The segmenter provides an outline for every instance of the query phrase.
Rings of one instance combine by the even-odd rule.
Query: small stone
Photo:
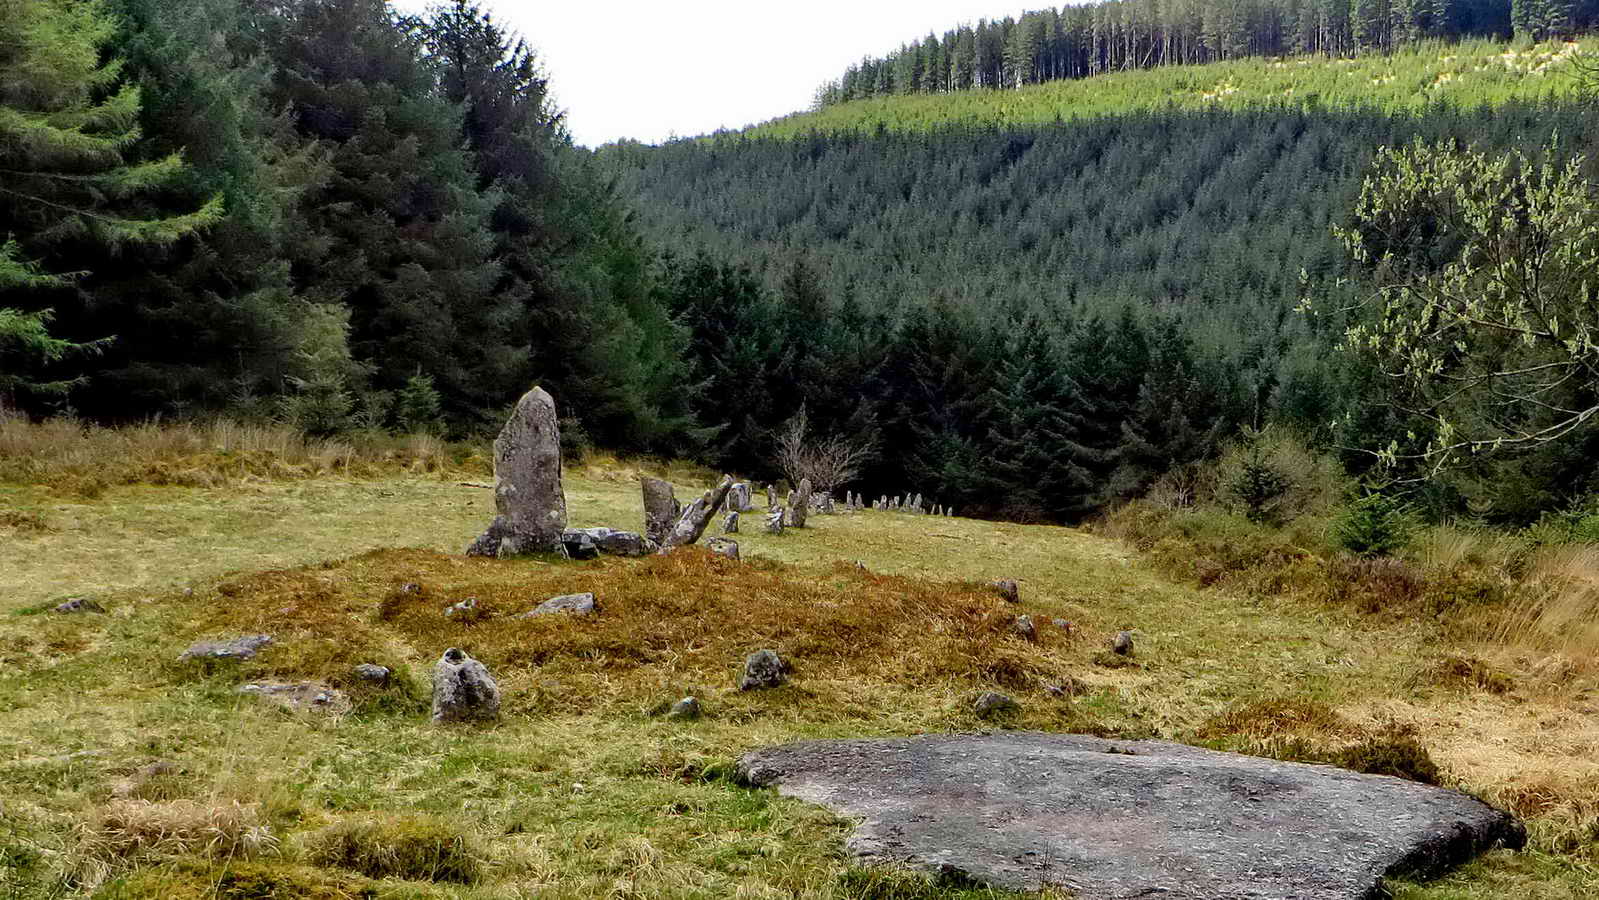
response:
[[[534,609],[517,617],[522,619],[559,613],[570,613],[582,616],[591,615],[599,611],[594,593],[589,592],[558,596],[546,600]]]
[[[469,597],[446,608],[444,614],[446,618],[459,618],[465,620],[471,620],[477,616],[477,597]]]
[[[987,717],[997,713],[1017,710],[1019,707],[1015,700],[1007,695],[992,691],[988,691],[981,694],[976,700],[973,705],[974,712],[980,717]]]
[[[1007,579],[1001,579],[990,582],[990,586],[996,590],[1001,598],[1008,602],[1019,603],[1019,586],[1015,580]]]
[[[370,663],[364,663],[354,666],[353,671],[358,679],[381,686],[387,684],[393,672],[387,667]]]
[[[435,665],[432,705],[432,719],[435,723],[469,721],[487,721],[499,718],[500,692],[497,684],[485,666],[458,648],[449,648]]]
[[[179,656],[180,661],[195,659],[248,660],[253,658],[259,650],[272,643],[273,639],[270,635],[258,634],[238,637],[229,641],[204,641],[193,644]]]
[[[1062,618],[1055,618],[1051,620],[1052,625],[1063,630],[1069,634],[1074,633],[1075,627],[1073,623]]]
[[[568,558],[576,560],[585,560],[597,558],[600,553],[599,547],[591,535],[585,531],[577,530],[562,531],[561,541]]]
[[[712,554],[736,561],[740,560],[739,546],[737,542],[727,538],[717,537],[709,540],[706,545]]]
[[[1114,653],[1121,656],[1127,656],[1132,655],[1134,648],[1133,637],[1131,631],[1123,630],[1116,635],[1112,642],[1111,648]]]
[[[738,532],[738,529],[740,516],[738,511],[730,511],[725,515],[722,525],[722,532],[725,534],[733,534]]]
[[[423,591],[422,586],[414,582],[403,584],[401,589],[401,593],[407,595],[420,595]]]
[[[1037,639],[1037,632],[1031,616],[1025,614],[1016,617],[1013,623],[1012,628],[1015,632],[1026,640],[1033,641]]]
[[[787,679],[788,666],[774,650],[764,649],[752,653],[746,660],[743,674],[738,687],[742,691],[775,688],[785,683]]]
[[[86,598],[72,598],[55,606],[52,611],[57,614],[85,614],[90,613],[103,614],[107,611],[94,600]]]
[[[690,720],[699,718],[702,713],[701,705],[695,697],[689,696],[681,699],[673,704],[668,713],[668,718],[679,720]]]
[[[351,704],[347,695],[324,684],[313,682],[289,683],[277,682],[248,683],[238,688],[238,693],[254,696],[295,713],[307,712],[331,715],[338,715],[349,711]]]

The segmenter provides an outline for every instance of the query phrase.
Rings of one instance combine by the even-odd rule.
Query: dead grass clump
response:
[[[1071,675],[1070,641],[1047,628],[1034,643],[1014,633],[1014,609],[981,585],[875,575],[844,565],[811,578],[796,578],[783,566],[742,565],[692,547],[665,557],[565,563],[469,559],[425,551],[378,551],[325,567],[257,574],[223,585],[224,603],[188,601],[192,614],[186,629],[194,638],[259,631],[275,635],[275,643],[239,669],[238,677],[322,680],[345,685],[352,665],[377,657],[429,666],[444,648],[458,646],[491,667],[506,688],[545,711],[580,711],[617,703],[645,709],[679,686],[733,685],[746,655],[771,647],[797,667],[796,682],[846,704],[862,685],[891,684],[919,690],[950,679],[1027,691]],[[594,591],[602,610],[595,616],[556,615],[516,618],[553,595]],[[477,597],[478,618],[472,624],[444,614],[445,607],[464,597]]]
[[[1529,571],[1512,600],[1491,627],[1491,635],[1496,642],[1509,646],[1534,649],[1561,654],[1572,659],[1591,661],[1599,658],[1599,545],[1569,545],[1543,549],[1533,558]]]
[[[1324,739],[1346,737],[1359,733],[1359,728],[1325,704],[1317,701],[1299,698],[1272,698],[1236,706],[1211,718],[1200,727],[1197,733],[1198,738],[1212,740],[1236,736],[1257,739],[1277,738],[1286,735],[1311,736]]]
[[[1340,555],[1328,561],[1323,582],[1324,598],[1331,602],[1351,606],[1365,613],[1372,614],[1387,611],[1413,611],[1427,584],[1424,574],[1412,563],[1389,557],[1366,558],[1349,555]]]
[[[1578,855],[1599,863],[1599,786],[1576,774],[1546,773],[1530,776],[1517,775],[1508,782],[1489,789],[1484,797],[1488,802],[1517,816],[1526,822],[1531,845],[1547,852]]]
[[[1320,702],[1295,698],[1282,698],[1254,702],[1226,711],[1203,724],[1195,736],[1212,746],[1280,760],[1332,765],[1363,773],[1387,775],[1428,784],[1438,784],[1442,773],[1425,746],[1420,743],[1415,726],[1389,721],[1374,730],[1356,725]]]
[[[0,529],[8,529],[18,533],[52,533],[57,530],[43,517],[35,513],[15,510],[0,510]]]
[[[373,878],[396,878],[415,881],[434,881],[467,884],[475,883],[482,875],[481,855],[463,830],[439,818],[419,815],[374,816],[341,821],[311,836],[307,848],[309,860],[319,866],[349,870]]]
[[[112,800],[99,809],[94,820],[83,830],[81,851],[85,856],[104,861],[128,859],[144,853],[164,856],[193,855],[219,859],[245,858],[272,853],[278,848],[278,839],[261,817],[257,805],[234,802],[207,803],[191,800],[179,800],[160,802],[132,799]]]
[[[1396,777],[1431,785],[1440,784],[1441,770],[1425,746],[1420,742],[1415,727],[1407,724],[1387,723],[1379,731],[1331,753],[1325,761],[1358,772]]]
[[[1451,688],[1479,689],[1494,694],[1504,694],[1514,689],[1515,681],[1511,676],[1483,660],[1474,657],[1458,655],[1448,655],[1419,674],[1417,678],[1418,683]]]

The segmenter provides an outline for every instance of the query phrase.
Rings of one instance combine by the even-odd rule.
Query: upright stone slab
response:
[[[765,530],[768,534],[782,534],[785,526],[785,513],[783,509],[779,508],[774,508],[767,514]]]
[[[731,534],[738,533],[740,516],[738,511],[729,511],[724,518],[722,526],[722,530],[723,534]]]
[[[435,723],[473,721],[491,721],[499,718],[500,692],[497,684],[485,666],[458,648],[449,648],[435,665],[432,704],[432,718]]]
[[[731,477],[724,476],[716,488],[707,491],[687,507],[668,532],[661,544],[663,552],[680,545],[696,543],[716,512],[725,501],[732,486]]]
[[[804,527],[810,504],[812,489],[811,481],[807,478],[803,478],[798,488],[789,496],[790,523],[797,528]]]
[[[664,541],[667,534],[681,513],[680,505],[675,497],[672,483],[648,476],[640,476],[644,512],[645,538],[658,545]]]
[[[752,509],[752,490],[751,485],[745,482],[738,482],[733,485],[730,491],[727,505],[729,510],[733,512],[743,512]]]
[[[767,500],[768,509],[772,509],[778,507],[777,492],[776,494],[775,485],[769,483],[765,487],[765,492]]]
[[[562,537],[566,524],[566,508],[561,477],[560,435],[553,397],[537,386],[522,397],[495,442],[495,498],[497,515],[487,530],[468,547],[466,555],[507,557],[531,553],[564,553]]]

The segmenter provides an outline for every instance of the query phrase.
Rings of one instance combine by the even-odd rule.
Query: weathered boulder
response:
[[[287,683],[283,682],[261,682],[242,685],[237,689],[240,694],[252,696],[294,713],[314,713],[328,715],[338,715],[348,712],[352,705],[347,695],[325,684],[314,682]]]
[[[1132,632],[1124,630],[1119,632],[1113,639],[1111,648],[1114,653],[1121,656],[1130,656],[1133,652],[1134,646]]]
[[[379,686],[387,685],[392,675],[392,671],[388,667],[370,663],[362,663],[353,667],[352,671],[358,679]]]
[[[560,436],[554,401],[544,389],[536,387],[522,397],[495,442],[495,499],[497,515],[487,530],[468,547],[466,555],[507,557],[531,553],[563,553],[562,535],[566,524],[566,507],[561,478]]]
[[[677,520],[681,512],[680,503],[675,499],[673,487],[670,482],[646,476],[640,476],[644,510],[645,538],[658,545],[664,541],[668,532]]]
[[[722,527],[723,534],[733,534],[738,532],[740,516],[738,511],[729,511],[723,520]]]
[[[570,559],[585,560],[597,558],[600,553],[600,548],[592,536],[583,530],[567,530],[562,533],[561,539],[565,552]]]
[[[988,691],[979,695],[973,703],[973,710],[980,717],[986,718],[1001,712],[1013,711],[1019,708],[1015,700],[1006,694],[993,691]]]
[[[786,682],[789,667],[774,650],[763,649],[750,654],[746,659],[742,676],[739,685],[739,690],[744,691],[775,688]]]
[[[201,641],[190,646],[179,657],[180,661],[199,659],[238,660],[248,660],[253,658],[258,651],[272,643],[273,639],[269,634],[244,635],[227,641]]]
[[[900,862],[1008,889],[1033,890],[1056,884],[1083,900],[1123,900],[1157,897],[1181,900],[1376,900],[1386,875],[1433,875],[1496,846],[1521,847],[1526,834],[1516,819],[1465,794],[1393,778],[1227,753],[1156,741],[1119,741],[1074,735],[1004,732],[980,735],[938,735],[898,739],[807,742],[749,752],[737,763],[740,777],[860,821],[848,849],[874,861]]]
[[[435,723],[493,720],[499,718],[500,694],[498,685],[484,665],[457,648],[449,648],[435,665],[432,700],[432,719]]]
[[[563,534],[563,541],[568,541],[573,535],[580,534],[586,536],[597,548],[600,553],[628,557],[635,557],[647,555],[656,551],[658,546],[639,533],[617,530],[605,527],[593,527],[581,529],[569,530]]]
[[[730,477],[724,476],[716,488],[707,491],[683,510],[681,515],[668,532],[665,540],[660,542],[663,552],[677,546],[696,543],[712,518],[725,500],[733,482]]]
[[[1019,585],[1014,579],[1000,579],[990,582],[990,587],[994,589],[1006,602],[1019,603]]]
[[[768,534],[782,534],[785,526],[785,512],[780,508],[774,508],[767,514],[765,530]]]
[[[711,553],[736,561],[740,559],[739,544],[735,541],[727,538],[717,537],[709,540],[706,545]]]
[[[810,504],[812,491],[812,486],[809,478],[804,478],[797,489],[790,495],[788,504],[790,524],[798,528],[804,527]]]
[[[532,610],[515,617],[523,619],[560,613],[570,613],[575,615],[584,616],[595,614],[598,610],[597,602],[594,594],[589,592],[553,597],[543,602]]]
[[[103,614],[107,611],[97,602],[88,598],[72,598],[56,605],[51,609],[54,614],[85,614],[90,613]]]

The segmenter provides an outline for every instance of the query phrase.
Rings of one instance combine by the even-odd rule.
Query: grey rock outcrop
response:
[[[495,442],[495,501],[497,514],[489,528],[466,549],[469,556],[508,557],[532,553],[564,553],[561,537],[566,525],[566,508],[561,476],[560,436],[553,397],[537,386],[522,397]]]
[[[738,542],[727,538],[717,537],[709,540],[706,545],[711,553],[736,561],[741,560]]]
[[[668,532],[681,514],[681,507],[674,494],[674,489],[670,482],[647,476],[640,476],[644,510],[645,538],[659,546],[665,539]]]
[[[498,718],[500,703],[499,687],[485,666],[458,648],[449,648],[435,664],[432,699],[432,719],[435,723],[477,721],[490,721]]]
[[[768,534],[782,534],[785,526],[785,512],[780,508],[775,508],[767,514],[765,529]]]
[[[531,611],[522,614],[516,618],[528,618],[561,613],[568,613],[581,616],[593,615],[599,610],[594,593],[586,592],[554,597],[541,603]]]
[[[729,511],[723,519],[722,528],[722,534],[731,534],[738,533],[740,514],[736,511]]]
[[[1200,900],[1376,900],[1386,875],[1433,875],[1496,846],[1521,847],[1526,832],[1514,818],[1462,793],[1387,777],[1220,752],[1158,741],[1119,741],[1074,735],[1006,732],[982,735],[939,735],[899,739],[807,742],[749,752],[737,764],[744,781],[822,805],[860,823],[847,846],[856,855],[878,862],[899,862],[1017,891],[1057,885],[1083,900],[1127,900],[1144,897]]]
[[[656,551],[659,547],[637,532],[622,531],[604,527],[592,527],[581,529],[569,530],[563,534],[563,541],[567,541],[574,535],[583,534],[595,545],[600,553],[628,557],[635,557],[647,555]]]
[[[688,505],[660,543],[663,552],[675,547],[695,543],[701,536],[712,518],[725,501],[733,482],[730,477],[724,476],[718,485]]]
[[[739,690],[744,691],[774,688],[786,683],[789,667],[774,650],[763,649],[750,654],[746,659],[742,676],[739,685]]]
[[[226,641],[203,641],[193,644],[180,655],[179,660],[184,661],[198,659],[234,660],[248,660],[253,658],[260,650],[273,642],[273,637],[264,634],[242,636]]]
[[[327,685],[315,682],[286,683],[282,682],[262,682],[242,685],[238,689],[238,693],[256,698],[294,713],[313,713],[327,715],[338,715],[348,712],[352,705],[347,695]]]
[[[53,613],[62,615],[95,613],[96,614],[103,614],[107,611],[97,602],[88,598],[72,598],[56,605],[52,609]]]

